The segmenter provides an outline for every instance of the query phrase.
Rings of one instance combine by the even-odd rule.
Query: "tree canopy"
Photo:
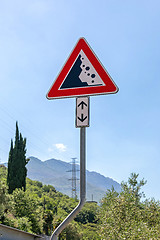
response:
[[[8,188],[8,192],[11,193],[17,188],[23,189],[25,192],[26,188],[26,181],[27,171],[26,164],[28,163],[28,159],[26,159],[26,138],[23,139],[22,135],[19,131],[18,127],[18,123],[16,121],[16,127],[15,142],[13,147],[13,141],[11,138],[11,145],[9,154],[8,165],[8,171],[7,180]]]
[[[120,193],[115,192],[114,189],[108,190],[102,201],[99,214],[100,218],[100,233],[101,239],[116,239],[114,240],[127,239],[131,240],[138,239],[160,239],[160,202],[153,199],[150,200],[146,199],[144,194],[141,189],[147,182],[143,179],[138,182],[138,174],[132,173],[127,182],[122,182],[121,186],[122,188]]]

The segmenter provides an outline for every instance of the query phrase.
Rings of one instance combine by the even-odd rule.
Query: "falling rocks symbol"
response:
[[[98,74],[95,70],[86,56],[82,50],[81,50],[79,54],[70,71],[65,79],[62,84],[60,88],[61,89],[77,88],[95,86],[100,86],[105,84],[103,82],[100,78]]]

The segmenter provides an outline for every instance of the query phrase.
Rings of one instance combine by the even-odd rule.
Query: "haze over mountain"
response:
[[[73,182],[68,180],[72,178],[72,171],[71,173],[72,165],[72,164],[59,160],[54,159],[50,159],[45,161],[41,161],[40,159],[34,157],[30,157],[30,161],[27,165],[28,172],[27,177],[28,177],[33,180],[37,180],[40,181],[45,184],[49,184],[53,185],[56,189],[57,190],[67,195],[71,196],[72,183]],[[91,172],[87,170],[86,172],[86,176],[87,188],[86,190],[87,200],[93,200],[99,202],[104,195],[107,190],[107,189],[111,189],[113,185],[115,190],[119,192],[120,190],[120,184],[112,179],[108,177],[106,177],[96,172]],[[78,179],[77,181],[77,195],[79,199],[79,181]],[[76,177],[79,179],[79,171],[76,172]],[[76,164],[76,169],[79,170],[79,166],[80,165]]]

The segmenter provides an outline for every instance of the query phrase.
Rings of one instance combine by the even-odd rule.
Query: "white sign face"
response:
[[[89,127],[89,97],[78,97],[80,98],[76,98],[76,127]]]

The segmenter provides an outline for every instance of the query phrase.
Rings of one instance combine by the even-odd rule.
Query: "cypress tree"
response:
[[[23,139],[22,135],[19,131],[18,127],[18,123],[16,121],[16,127],[15,142],[13,147],[13,142],[11,139],[11,146],[9,154],[8,165],[8,173],[7,180],[8,188],[8,192],[11,193],[17,188],[24,189],[25,192],[26,188],[26,179],[27,173],[26,164],[27,164],[29,160],[27,159],[26,158],[26,138]]]
[[[13,187],[14,183],[13,185],[13,175],[14,177],[13,168],[13,141],[11,138],[11,145],[9,154],[8,165],[8,171],[7,180],[7,184],[9,188],[9,193],[11,193],[11,191],[10,191]]]

